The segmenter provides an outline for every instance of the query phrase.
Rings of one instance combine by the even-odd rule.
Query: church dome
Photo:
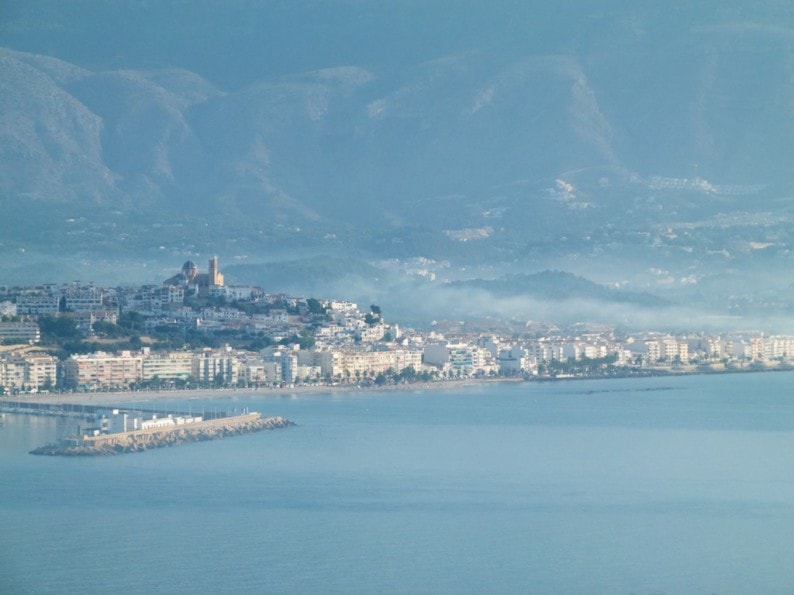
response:
[[[181,271],[185,278],[191,283],[198,275],[198,268],[196,264],[192,261],[188,260],[184,264]]]

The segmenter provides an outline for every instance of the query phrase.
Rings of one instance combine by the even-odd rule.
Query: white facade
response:
[[[531,367],[528,359],[526,350],[517,344],[508,349],[503,349],[498,352],[498,363],[500,372],[507,375],[516,375],[525,372],[531,371]]]
[[[498,372],[499,366],[496,360],[488,349],[465,343],[436,343],[425,347],[423,354],[424,362],[431,365],[439,366],[448,373],[457,376],[467,376],[496,373]]]
[[[35,322],[25,321],[23,322],[0,322],[0,341],[26,342],[33,343],[38,343],[41,337],[39,325]]]
[[[6,300],[4,301],[0,301],[0,316],[8,316],[12,317],[17,315],[17,305],[10,301]]]
[[[236,356],[228,351],[212,351],[208,350],[195,355],[193,359],[192,374],[196,381],[203,383],[214,383],[221,382],[225,385],[232,384],[237,384],[239,377],[240,362]]]
[[[84,287],[82,288],[69,289],[64,292],[65,310],[73,312],[89,312],[106,309],[103,303],[103,290],[92,287]]]
[[[250,300],[256,293],[261,293],[261,289],[251,286],[218,286],[209,288],[209,295],[214,296],[221,296],[229,300]]]
[[[18,314],[42,315],[53,315],[59,313],[60,299],[60,295],[40,294],[22,294],[17,299],[17,310]]]
[[[0,356],[0,384],[6,391],[19,390],[30,390],[35,392],[47,388],[55,388],[57,380],[57,370],[58,360],[53,356],[41,353],[31,353],[15,354],[11,353]]]
[[[76,387],[94,388],[127,386],[141,380],[143,357],[139,354],[132,354],[126,351],[114,356],[103,352],[81,355],[73,355],[63,363],[64,377],[67,386]]]
[[[193,354],[188,352],[170,352],[165,354],[155,353],[156,354],[148,353],[143,355],[142,368],[142,380],[149,381],[156,377],[163,380],[186,380],[193,374]]]

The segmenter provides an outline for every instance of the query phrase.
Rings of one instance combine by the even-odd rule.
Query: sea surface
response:
[[[26,453],[68,431],[63,419],[7,415],[0,430],[0,593],[517,593],[702,594],[794,593],[794,373],[766,373],[658,378],[480,385],[455,389],[259,397],[239,390],[215,400],[174,403],[180,407],[256,410],[293,419],[297,427],[116,457],[82,458],[35,457]]]

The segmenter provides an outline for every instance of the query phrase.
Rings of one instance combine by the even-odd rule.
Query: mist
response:
[[[4,284],[83,280],[103,284],[159,283],[183,261],[218,255],[234,282],[254,283],[274,292],[303,292],[394,304],[394,313],[414,321],[479,315],[559,321],[590,319],[614,324],[693,327],[724,323],[783,329],[793,309],[787,276],[792,266],[792,91],[789,83],[793,21],[782,4],[767,3],[749,8],[738,2],[709,2],[668,11],[643,3],[617,2],[600,5],[577,1],[542,8],[509,1],[482,6],[478,3],[243,2],[227,7],[216,3],[86,2],[70,4],[36,0],[7,3],[0,26],[0,101],[4,113],[0,159],[0,273]],[[661,309],[575,295],[556,300],[456,289],[444,283],[562,270],[604,287],[649,294],[668,304]],[[436,281],[416,275],[426,262]],[[275,265],[260,272],[235,266]]]

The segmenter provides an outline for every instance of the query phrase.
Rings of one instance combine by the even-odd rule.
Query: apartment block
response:
[[[73,355],[63,363],[64,381],[67,387],[82,388],[121,387],[129,385],[142,379],[143,356],[139,354],[132,354],[126,350],[117,355],[100,352],[83,355]]]

